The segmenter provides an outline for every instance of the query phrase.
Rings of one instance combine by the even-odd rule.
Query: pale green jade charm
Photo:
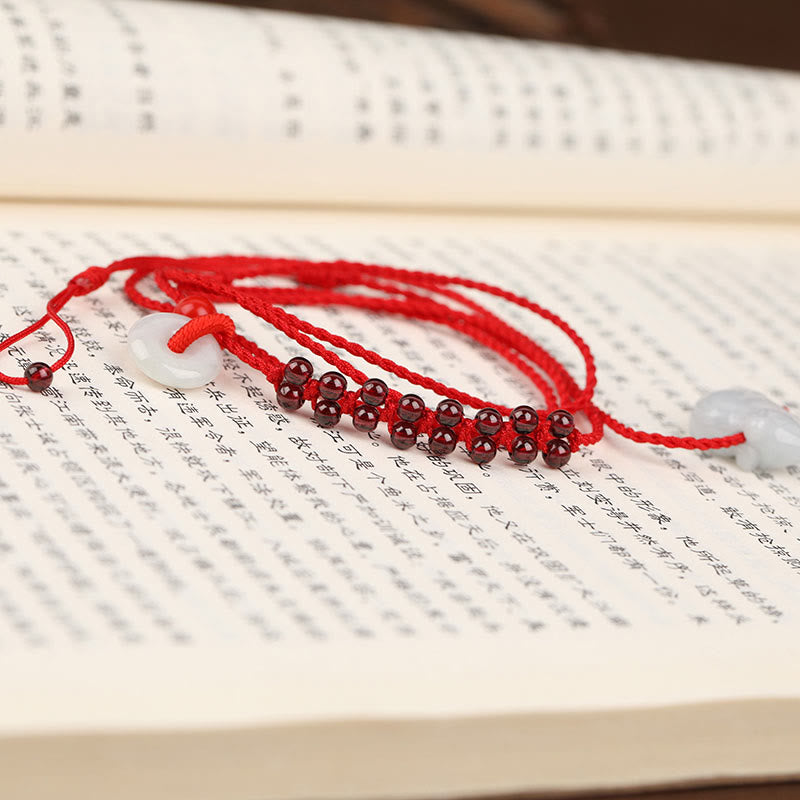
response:
[[[736,388],[714,392],[699,401],[692,412],[690,427],[691,435],[697,438],[715,438],[743,432],[746,440],[743,444],[711,451],[716,454],[735,458],[737,466],[748,471],[783,468],[800,463],[800,422],[785,409],[758,392],[748,389]]]

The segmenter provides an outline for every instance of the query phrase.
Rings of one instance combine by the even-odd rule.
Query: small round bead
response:
[[[538,453],[538,448],[534,439],[525,435],[519,435],[513,440],[509,449],[509,455],[512,461],[520,465],[525,465],[531,463],[536,457]]]
[[[341,373],[334,371],[330,371],[323,374],[318,381],[318,390],[320,395],[327,400],[339,400],[345,392],[347,386],[347,382],[345,378]]]
[[[293,357],[286,365],[284,371],[284,380],[292,384],[300,386],[304,385],[313,376],[313,367],[308,359],[301,357]]]
[[[425,406],[424,402],[418,395],[412,394],[406,394],[400,398],[397,407],[397,413],[400,418],[408,422],[416,422],[421,418],[425,410]]]
[[[35,392],[41,392],[48,388],[52,383],[53,377],[53,372],[51,368],[48,364],[41,362],[35,362],[28,365],[24,372],[24,376],[30,389]]]
[[[218,313],[213,303],[205,297],[201,295],[187,295],[175,303],[175,313],[192,318]]]
[[[547,418],[550,422],[550,431],[553,436],[558,437],[567,437],[574,431],[574,420],[572,414],[564,410],[559,409],[550,413]]]
[[[353,426],[358,430],[364,432],[374,431],[380,419],[380,414],[373,406],[362,404],[356,407],[353,412]]]
[[[413,446],[416,442],[416,438],[417,434],[415,426],[403,420],[398,420],[392,425],[390,433],[392,443],[399,449],[407,449]]]
[[[485,435],[475,437],[472,441],[469,451],[469,456],[475,463],[482,464],[490,462],[495,457],[497,450],[496,444],[493,439]]]
[[[558,469],[567,464],[570,459],[571,452],[569,443],[560,438],[555,438],[548,441],[543,452],[543,460],[549,467]]]
[[[451,427],[442,425],[433,429],[429,437],[429,450],[436,455],[446,455],[452,453],[456,447],[458,441],[458,437]]]
[[[520,405],[513,409],[510,416],[510,420],[515,431],[520,434],[526,434],[535,431],[539,423],[538,413],[531,407],[526,405]]]
[[[294,411],[300,408],[304,402],[304,391],[302,387],[285,381],[277,388],[276,399],[279,405],[286,410]]]
[[[385,382],[380,379],[368,379],[362,386],[361,393],[361,398],[363,402],[369,405],[376,406],[382,405],[386,401],[389,391]]]
[[[335,426],[341,420],[341,406],[335,401],[322,398],[317,401],[314,413],[314,419],[321,427],[328,428]]]
[[[475,418],[476,428],[482,434],[486,436],[492,436],[499,432],[503,423],[502,417],[498,411],[492,408],[485,408],[477,412]]]
[[[451,427],[458,425],[463,420],[463,407],[461,403],[452,399],[444,399],[438,405],[436,411],[436,418],[440,425]]]

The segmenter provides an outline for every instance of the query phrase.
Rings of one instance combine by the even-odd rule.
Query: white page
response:
[[[800,79],[791,74],[466,34],[156,0],[6,0],[0,10],[0,191],[6,197],[59,197],[415,206],[707,210],[765,213],[798,211]]]
[[[0,581],[0,650],[6,654],[127,646],[136,649],[174,644],[290,647],[316,641],[338,647],[362,638],[384,642],[465,640],[498,633],[533,642],[547,630],[568,639],[628,628],[644,639],[700,629],[752,640],[753,630],[797,632],[800,508],[798,468],[752,475],[721,459],[630,444],[613,435],[577,454],[563,471],[514,467],[502,456],[482,470],[459,451],[448,460],[431,459],[424,449],[398,452],[383,430],[375,441],[343,424],[328,433],[312,424],[307,411],[283,415],[263,377],[230,358],[216,385],[179,396],[137,374],[124,347],[127,328],[141,313],[120,298],[119,280],[89,298],[73,300],[66,312],[80,342],[73,365],[58,374],[52,393],[39,396],[19,388],[1,388],[0,448],[3,452]],[[599,366],[600,403],[628,423],[681,435],[692,403],[706,391],[744,383],[797,410],[797,236],[793,231],[499,220],[125,210],[40,207],[4,208],[0,333],[9,335],[73,274],[88,266],[139,253],[261,252],[319,258],[342,257],[475,275],[524,293],[565,316],[594,347]],[[421,371],[499,403],[536,402],[531,389],[493,357],[442,331],[353,313],[311,311],[310,316]],[[242,331],[281,358],[298,352],[262,325],[233,313]],[[56,338],[3,356],[5,370],[59,352]],[[529,328],[580,376],[577,355],[544,325]]]

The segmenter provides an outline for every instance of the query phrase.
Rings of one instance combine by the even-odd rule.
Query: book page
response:
[[[797,632],[800,567],[800,468],[747,474],[726,459],[629,443],[612,434],[576,454],[565,468],[516,467],[503,455],[479,468],[460,450],[447,459],[431,455],[424,441],[408,452],[392,448],[385,430],[361,436],[346,421],[329,431],[315,426],[307,409],[285,414],[263,376],[228,356],[220,380],[194,392],[165,389],[137,372],[126,349],[127,328],[142,314],[122,297],[120,279],[64,310],[79,342],[75,358],[43,396],[15,387],[1,387],[0,652],[65,652],[80,648],[266,644],[278,649],[308,642],[455,640],[504,634],[532,642],[545,631],[569,638],[629,629],[645,638],[698,629],[748,637],[755,628]],[[500,284],[552,308],[584,335],[598,357],[600,405],[631,425],[682,435],[693,403],[708,391],[747,384],[797,411],[797,236],[792,232],[648,225],[609,226],[571,223],[280,214],[59,209],[5,210],[6,228],[1,234],[0,334],[6,337],[39,314],[45,300],[85,267],[133,254],[266,253],[325,259],[338,257],[465,274]],[[310,309],[309,317],[398,361],[495,404],[540,403],[534,390],[492,354],[432,325],[414,324],[354,311]],[[3,370],[18,372],[31,360],[53,361],[64,346],[56,330],[3,354]],[[298,352],[284,337],[233,308],[239,330],[282,359]],[[581,378],[581,361],[561,334],[508,312]]]
[[[463,796],[788,776],[797,773],[800,468],[746,474],[724,458],[636,445],[610,434],[559,470],[514,466],[503,454],[479,468],[462,452],[435,458],[422,441],[410,451],[394,450],[384,429],[361,435],[345,422],[330,431],[316,427],[307,408],[285,414],[262,376],[228,356],[221,377],[204,389],[180,392],[156,385],[135,370],[125,344],[127,329],[143,313],[124,299],[119,278],[64,310],[79,343],[75,358],[44,395],[0,385],[0,659],[0,771],[15,796],[91,797],[119,783],[121,798]],[[793,228],[464,217],[37,206],[5,206],[0,245],[0,337],[37,317],[46,299],[86,266],[137,254],[271,253],[319,259],[342,257],[474,276],[526,294],[561,315],[587,338],[599,362],[599,403],[628,423],[681,435],[694,400],[711,390],[746,383],[797,412],[797,262],[800,238]],[[311,309],[307,316],[422,372],[501,404],[540,403],[528,384],[491,354],[439,328],[356,312]],[[31,359],[53,360],[64,348],[57,332],[48,330],[3,354],[0,368],[18,373]],[[283,359],[298,350],[264,324],[228,308],[240,331]],[[583,378],[578,356],[547,324],[519,318],[527,331]]]
[[[800,78],[791,74],[477,35],[158,0],[6,0],[0,12],[0,193],[7,197],[342,205],[621,210],[771,214],[797,212],[800,156]]]

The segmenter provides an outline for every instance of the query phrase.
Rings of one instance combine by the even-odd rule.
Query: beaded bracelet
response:
[[[0,374],[0,381],[42,392],[50,386],[54,373],[71,359],[76,344],[69,326],[58,314],[70,299],[97,291],[115,272],[130,271],[124,290],[133,303],[156,312],[139,320],[129,332],[129,347],[135,363],[153,380],[179,388],[196,388],[214,380],[222,366],[221,346],[261,373],[275,387],[277,404],[291,412],[310,402],[316,424],[327,429],[349,416],[356,431],[374,432],[381,421],[387,425],[394,447],[409,449],[424,435],[431,453],[444,457],[463,443],[472,461],[485,465],[504,449],[514,464],[529,465],[541,451],[544,464],[560,469],[580,447],[600,441],[606,427],[633,441],[694,450],[733,448],[746,442],[742,431],[713,437],[677,437],[634,430],[600,409],[592,400],[596,382],[595,362],[586,342],[561,318],[528,299],[490,284],[461,277],[345,261],[317,262],[284,258],[226,255],[180,259],[150,256],[127,258],[103,267],[91,267],[70,280],[67,286],[48,302],[45,316],[0,344],[1,352],[53,320],[68,340],[64,354],[53,364],[29,363],[22,378]],[[528,378],[544,401],[541,409],[527,403],[511,407],[489,402],[415,372],[367,348],[285,311],[284,305],[344,306],[434,323],[448,327],[496,353]],[[548,321],[565,334],[578,349],[585,363],[585,384],[580,387],[559,361],[540,345],[463,292],[481,293],[511,303]],[[310,359],[299,355],[284,363],[238,333],[230,316],[217,312],[216,304],[228,302],[238,305],[284,333],[334,368],[315,378]],[[394,391],[380,378],[371,378],[324,345],[328,344],[444,398],[431,410],[417,394]],[[148,297],[138,288],[141,281],[150,276],[169,301]],[[590,427],[585,433],[575,426],[574,415],[582,415]],[[253,283],[254,278],[279,278],[282,284]],[[471,419],[464,413],[465,405],[478,410]],[[358,388],[348,389],[348,377]]]

